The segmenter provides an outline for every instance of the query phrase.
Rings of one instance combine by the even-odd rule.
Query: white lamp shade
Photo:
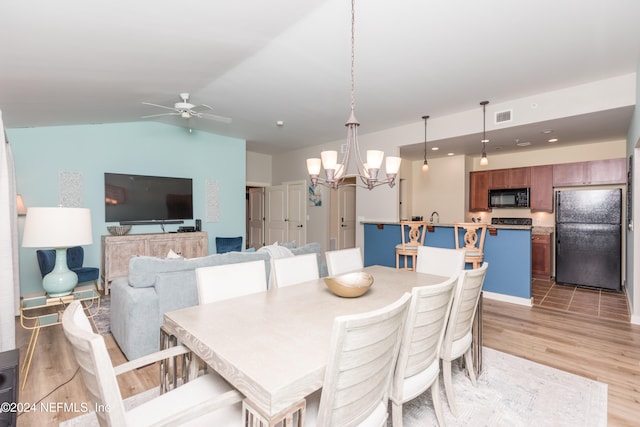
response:
[[[386,173],[391,174],[397,174],[399,170],[401,162],[401,158],[400,157],[388,156],[386,159],[385,169],[386,167]]]
[[[40,207],[27,208],[22,247],[31,247],[63,248],[75,246],[92,244],[92,231],[90,210],[86,208]]]
[[[332,169],[330,170],[334,170],[336,169],[337,161],[337,151],[333,150],[328,150],[330,151],[322,151],[321,154],[322,164],[325,170]]]
[[[383,158],[384,158],[384,152],[380,150],[367,150],[366,161],[367,165],[368,163],[369,168],[378,169],[381,167]]]
[[[318,175],[320,174],[321,164],[321,160],[318,158],[311,158],[307,159],[307,164],[308,174],[311,175]]]

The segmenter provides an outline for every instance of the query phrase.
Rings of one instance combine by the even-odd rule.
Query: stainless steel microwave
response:
[[[489,208],[529,208],[529,188],[521,188],[519,189],[511,189],[489,190]]]

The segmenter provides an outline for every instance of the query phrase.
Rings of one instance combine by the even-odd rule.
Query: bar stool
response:
[[[396,268],[399,269],[415,270],[417,253],[418,246],[423,246],[426,232],[427,225],[427,221],[400,221],[401,227],[402,243],[397,245],[396,246]],[[404,265],[402,268],[400,261],[402,256]],[[411,259],[411,264],[409,267],[408,258],[409,256]],[[408,227],[408,233],[406,230]]]
[[[472,263],[474,269],[479,268],[484,259],[483,249],[488,223],[454,223],[454,231],[455,245],[456,249],[465,251],[465,263]],[[458,229],[464,229],[464,234],[461,236]]]

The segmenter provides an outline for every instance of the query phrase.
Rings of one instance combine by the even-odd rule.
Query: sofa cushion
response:
[[[261,260],[267,261],[265,263],[267,279],[270,273],[269,255],[264,253],[233,252],[229,252],[224,254],[214,254],[199,258],[185,259],[165,259],[147,256],[142,256],[132,257],[129,263],[129,286],[137,288],[154,286],[158,273],[165,273],[190,270],[194,270],[197,268],[215,265],[227,264]]]
[[[327,277],[328,273],[326,262],[322,253],[320,243],[316,242],[312,242],[303,246],[295,248],[289,249],[294,255],[298,255],[312,253],[316,253],[317,257],[319,273],[320,277]]]

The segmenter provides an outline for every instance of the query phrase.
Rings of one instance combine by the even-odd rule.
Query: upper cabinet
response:
[[[590,185],[617,184],[622,184],[626,183],[626,158],[618,158],[616,159],[611,159],[560,164],[553,165],[553,187],[571,186]]]
[[[542,166],[535,166],[530,168],[530,208],[532,212],[553,212],[553,165],[544,165]]]
[[[492,189],[519,188],[528,188],[530,185],[530,167],[522,167],[520,168],[501,169],[489,171],[489,188]]]
[[[489,211],[488,204],[489,176],[489,171],[478,171],[476,172],[470,172],[469,210],[472,212],[478,212]]]

